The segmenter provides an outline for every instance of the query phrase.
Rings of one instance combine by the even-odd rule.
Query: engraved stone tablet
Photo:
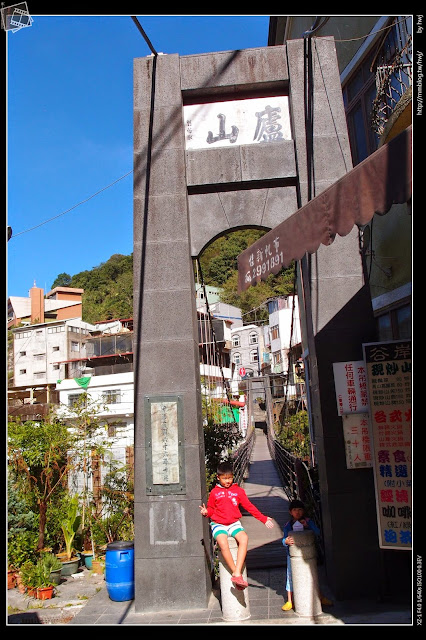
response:
[[[176,402],[156,402],[151,404],[152,469],[152,478],[153,484],[165,485],[179,483],[179,460],[178,437],[178,415]]]

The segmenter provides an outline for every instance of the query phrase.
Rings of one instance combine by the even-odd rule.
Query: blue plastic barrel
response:
[[[134,541],[118,541],[107,544],[105,563],[105,578],[108,594],[111,600],[120,602],[134,599]]]

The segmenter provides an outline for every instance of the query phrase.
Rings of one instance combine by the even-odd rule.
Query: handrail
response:
[[[302,500],[305,504],[308,512],[322,531],[322,521],[320,496],[317,484],[312,478],[313,474],[316,474],[317,469],[308,467],[305,462],[285,449],[276,437],[273,425],[272,400],[270,387],[267,381],[265,388],[266,414],[267,423],[266,430],[268,447],[271,457],[274,462],[280,478],[284,490],[289,500],[298,499]],[[319,541],[319,549],[323,554],[323,542],[321,538]]]
[[[255,439],[255,429],[252,425],[244,441],[236,450],[232,455],[233,460],[234,482],[238,484],[242,483],[249,466]]]
[[[293,455],[283,447],[279,441],[275,438],[270,429],[267,429],[267,439],[269,451],[277,469],[284,490],[289,500],[299,499],[304,502],[307,511],[321,530],[321,536],[318,542],[320,553],[323,557],[322,522],[320,496],[316,484],[312,479],[312,473],[317,470],[307,468],[309,467],[299,458]]]

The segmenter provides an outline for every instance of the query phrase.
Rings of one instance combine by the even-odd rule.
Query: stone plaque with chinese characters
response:
[[[168,494],[172,493],[181,494],[185,492],[185,476],[182,441],[183,441],[182,400],[179,396],[145,397],[145,413],[147,437],[146,458],[147,480],[147,493],[154,495]]]
[[[177,407],[177,402],[159,402],[151,404],[151,426],[152,448],[152,478],[153,484],[165,485],[179,483],[179,477],[178,428]]]
[[[411,339],[363,345],[367,372],[373,456],[373,465],[375,481],[377,514],[379,533],[379,544],[381,548],[410,550],[412,545],[412,497],[411,493],[412,481],[411,462],[412,458],[411,407]]]
[[[265,143],[271,143],[282,140],[291,140],[291,134],[288,100],[288,96],[274,96],[276,97],[256,98],[201,104],[185,105],[183,110],[184,118],[186,149],[192,149],[208,148]]]

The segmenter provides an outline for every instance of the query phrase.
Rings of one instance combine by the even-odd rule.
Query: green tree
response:
[[[29,559],[33,561],[37,558],[35,551],[38,539],[38,515],[36,511],[32,494],[22,491],[19,487],[17,475],[10,466],[7,473],[8,531],[8,558],[9,564],[17,568],[21,566],[25,560]]]
[[[285,421],[283,425],[277,424],[275,426],[277,437],[285,449],[297,457],[304,459],[309,459],[310,455],[310,446],[309,417],[307,411],[301,410],[292,415]]]
[[[83,491],[81,496],[82,504],[82,528],[86,526],[86,514],[87,506],[90,500],[89,479],[92,474],[91,459],[95,456],[103,457],[112,444],[112,440],[106,435],[104,421],[99,415],[101,411],[106,409],[102,402],[93,399],[86,391],[82,391],[71,407],[62,405],[58,412],[62,420],[66,425],[72,439],[69,450],[73,462],[72,467],[73,471],[83,473]]]
[[[62,272],[64,273],[59,274],[54,281],[51,286],[51,289],[54,289],[56,287],[67,287],[71,286],[71,277],[68,273]]]
[[[41,550],[45,545],[45,531],[48,505],[56,491],[66,484],[67,474],[71,467],[71,462],[68,457],[68,452],[73,443],[73,437],[64,423],[51,415],[44,420],[38,421],[10,421],[8,427],[8,453],[9,463],[16,472],[17,485],[22,492],[31,491],[38,506],[39,516],[37,549]]]

